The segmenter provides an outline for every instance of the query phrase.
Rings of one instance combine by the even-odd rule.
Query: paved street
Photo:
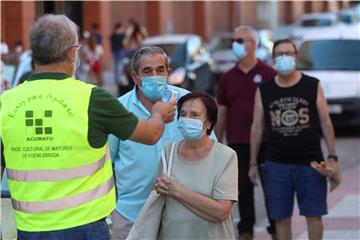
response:
[[[324,218],[325,230],[324,239],[349,240],[355,240],[360,239],[360,192],[359,188],[360,176],[360,134],[341,133],[343,134],[336,139],[339,163],[343,176],[343,182],[341,186],[328,196],[329,214]],[[9,199],[2,199],[1,205],[2,233],[3,240],[16,239],[15,226],[12,210]],[[256,199],[257,221],[255,231],[255,239],[260,240],[270,239],[266,231],[267,221],[265,218],[265,211],[263,205],[263,198],[260,187],[256,187]],[[298,216],[298,209],[294,209],[292,226],[294,239],[307,239],[306,224],[304,218]],[[235,225],[239,220],[238,212],[235,205],[234,214],[234,219]]]
[[[360,131],[354,132],[352,128],[345,131],[337,131],[336,136],[337,151],[339,158],[339,164],[343,177],[343,182],[338,189],[328,195],[328,202],[329,214],[324,218],[325,228],[324,239],[349,240],[356,240],[360,239],[360,191],[359,187],[360,181]],[[13,214],[10,201],[9,199],[2,199],[1,204],[1,219],[2,239],[7,240],[12,239],[16,239],[15,223],[13,218]],[[267,221],[265,217],[264,201],[260,187],[256,187],[256,212],[257,222],[255,228],[255,240],[266,240],[270,238],[266,231]],[[296,208],[293,213],[292,227],[294,239],[307,239],[306,225],[304,217],[298,217],[298,209]],[[105,84],[104,88],[110,91],[113,95],[117,94],[115,85],[111,79],[111,72],[105,72]],[[234,220],[235,226],[239,220],[238,212],[236,205],[233,212]],[[324,143],[323,149],[326,149]]]
[[[337,147],[337,152],[339,156],[339,164],[343,177],[343,182],[336,190],[328,195],[328,204],[329,214],[324,217],[324,224],[325,230],[324,235],[324,239],[334,239],[338,240],[343,239],[351,240],[360,239],[360,152],[360,135],[359,130],[356,134],[349,129],[345,131],[337,131],[337,137],[336,141]],[[263,206],[263,196],[259,186],[256,191],[256,211],[257,221],[255,231],[255,239],[262,240],[270,239],[266,231],[267,221],[265,218],[265,210]],[[296,206],[293,213],[292,228],[294,239],[307,239],[306,224],[305,219],[299,216],[299,211]],[[237,211],[234,211],[234,220],[239,221]],[[323,149],[326,149],[324,143],[323,144]]]
[[[336,138],[337,153],[339,157],[339,166],[343,175],[343,183],[333,192],[328,195],[328,205],[329,213],[324,219],[324,224],[325,228],[324,239],[341,239],[356,240],[360,239],[360,130],[346,129],[336,130]],[[271,239],[265,230],[268,225],[264,205],[264,201],[261,186],[255,188],[256,214],[255,239],[262,240]],[[293,213],[292,227],[294,239],[307,239],[306,224],[305,219],[299,216],[299,211],[296,206]],[[106,82],[104,87],[114,95],[117,94],[115,85],[111,78],[111,72],[106,72],[105,75]],[[235,206],[233,213],[235,227],[239,220],[239,216],[237,207]],[[323,151],[327,148],[324,142],[322,142]],[[327,156],[326,151],[323,156]]]

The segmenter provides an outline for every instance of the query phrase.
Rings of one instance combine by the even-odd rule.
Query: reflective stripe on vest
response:
[[[108,181],[89,191],[59,199],[52,200],[46,201],[28,202],[24,201],[17,201],[12,198],[12,203],[15,210],[30,213],[37,213],[61,210],[78,206],[103,196],[110,192],[114,185],[113,176]]]
[[[69,180],[82,177],[89,176],[93,174],[104,166],[106,158],[110,159],[107,153],[99,160],[93,163],[83,166],[76,168],[61,169],[53,170],[21,170],[7,169],[7,173],[8,179],[24,182],[50,181],[58,181]]]
[[[109,154],[104,159],[108,146],[107,140],[102,147],[95,148],[90,145],[88,140],[89,122],[88,110],[90,106],[92,93],[94,86],[69,78],[62,80],[47,80],[29,81],[17,87],[4,92],[1,96],[1,126],[0,131],[4,146],[4,153],[6,166],[9,170],[9,189],[12,197],[17,229],[30,232],[40,232],[67,229],[90,223],[107,216],[114,210],[116,202],[115,189],[113,181],[111,160]]]

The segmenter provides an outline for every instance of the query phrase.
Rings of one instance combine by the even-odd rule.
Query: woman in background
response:
[[[104,53],[103,47],[99,44],[97,44],[96,35],[90,33],[90,37],[88,39],[88,43],[84,48],[84,53],[88,63],[90,67],[88,79],[89,83],[99,86],[103,86],[103,79],[102,72],[101,59]]]

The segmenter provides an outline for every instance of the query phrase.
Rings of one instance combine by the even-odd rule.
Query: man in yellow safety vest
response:
[[[1,142],[4,146],[1,150],[2,159],[1,170],[6,166],[10,191],[18,230],[18,239],[110,239],[109,230],[104,218],[113,211],[115,206],[115,192],[113,180],[112,167],[108,150],[108,135],[112,134],[123,140],[127,139],[147,144],[154,144],[161,137],[165,123],[173,121],[175,111],[175,100],[165,103],[159,101],[153,106],[150,119],[141,120],[124,108],[117,99],[101,88],[76,80],[72,76],[76,68],[79,46],[76,25],[64,15],[50,15],[41,16],[33,25],[30,34],[30,42],[35,68],[33,75],[21,85],[2,94],[1,99]]]

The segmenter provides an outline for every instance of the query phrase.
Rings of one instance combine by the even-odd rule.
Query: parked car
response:
[[[215,68],[215,72],[221,74],[226,71],[233,67],[236,62],[235,58],[232,51],[232,33],[226,32],[228,33],[222,33],[212,38],[209,42],[209,47],[211,55],[214,61]],[[272,64],[271,54],[273,43],[270,30],[265,30],[258,31],[259,40],[259,44],[256,53],[257,58],[269,64]]]
[[[352,24],[356,22],[357,21],[355,11],[355,9],[341,9],[337,14],[339,21],[340,22],[346,24]]]
[[[311,13],[309,14],[305,14],[300,17],[296,22],[290,34],[290,37],[298,47],[301,42],[303,37],[303,36],[312,31],[320,29],[334,26],[338,24],[338,19],[336,14],[332,13]]]
[[[328,102],[330,115],[335,126],[360,126],[360,24],[355,25],[341,25],[331,29],[317,30],[309,33],[304,37],[304,41],[299,51],[298,68],[304,72],[319,79]]]
[[[213,61],[200,36],[192,34],[169,34],[165,35],[160,35],[146,38],[142,45],[152,45],[160,47],[166,52],[169,58],[172,71],[168,79],[168,84],[179,86],[187,89],[191,91],[205,91],[212,95],[214,94],[216,82],[212,68]]]

